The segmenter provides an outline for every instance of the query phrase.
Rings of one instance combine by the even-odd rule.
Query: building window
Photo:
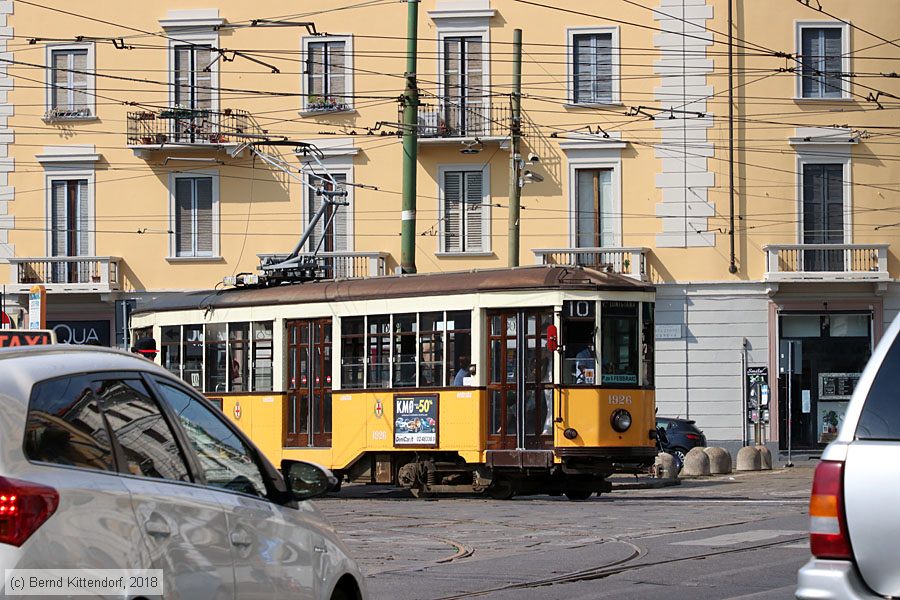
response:
[[[442,251],[449,253],[479,253],[489,251],[489,212],[485,195],[486,188],[484,172],[480,169],[468,171],[444,171],[443,176],[443,185],[441,197],[443,204],[441,211],[442,221]]]
[[[174,257],[213,257],[217,248],[215,236],[216,230],[217,205],[213,177],[174,177]]]
[[[93,92],[93,71],[92,48],[86,46],[49,49],[49,88],[48,111],[44,117],[48,120],[92,118],[94,105]]]
[[[441,126],[446,133],[460,136],[484,133],[487,125],[484,63],[483,48],[483,40],[481,36],[443,37],[443,101]]]
[[[610,31],[602,33],[572,34],[572,73],[573,77],[572,100],[574,104],[587,104],[610,103],[614,102],[613,59],[613,35]]]
[[[845,62],[849,60],[845,44],[847,31],[844,26],[801,26],[799,34],[799,50],[801,63],[800,84],[800,98],[841,98],[845,96],[847,85],[843,78],[850,66]]]
[[[88,179],[57,179],[50,182],[51,191],[50,212],[50,255],[56,257],[73,257],[90,255],[90,203],[88,195]],[[52,283],[91,283],[90,263],[85,261],[53,262],[51,277]]]
[[[844,225],[844,191],[843,164],[803,164],[802,176],[803,212],[803,244],[843,244],[845,240]],[[807,271],[842,271],[844,252],[840,249],[808,249],[803,252],[803,268]]]
[[[348,62],[350,54],[349,47],[349,39],[331,39],[320,41],[310,41],[304,40],[306,61],[305,81],[306,85],[306,97],[303,109],[306,112],[336,112],[350,109],[350,72]]]
[[[341,252],[346,251],[350,248],[348,227],[350,206],[330,204],[326,203],[325,209],[309,238],[308,247],[310,252],[317,250],[324,252]],[[308,176],[309,187],[307,187],[308,198],[307,205],[307,223],[310,223],[324,203],[325,195],[311,189],[315,188],[323,192],[346,191],[347,174],[343,173],[336,173],[330,175],[334,182],[330,181],[327,177],[312,174]],[[336,202],[343,202],[347,198],[333,197]],[[330,226],[327,230],[323,229],[328,222]]]
[[[576,199],[575,206],[576,244],[577,248],[608,247],[613,245],[615,236],[614,227],[612,177],[612,169],[577,169],[576,174]]]

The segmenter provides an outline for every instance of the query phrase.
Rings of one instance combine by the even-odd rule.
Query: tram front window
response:
[[[638,329],[639,303],[630,301],[602,301],[601,306],[601,345],[602,367],[601,383],[605,385],[638,385],[638,376],[640,351]]]
[[[562,326],[562,337],[564,345],[562,379],[564,384],[587,385],[595,385],[599,382],[596,376],[597,370],[597,353],[595,347],[596,321],[595,322],[596,303],[592,301],[567,301],[564,306]]]

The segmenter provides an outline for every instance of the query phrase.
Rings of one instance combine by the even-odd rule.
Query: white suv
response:
[[[115,350],[58,347],[0,350],[0,575],[7,569],[162,569],[166,598],[292,598],[314,600],[363,600],[365,591],[362,575],[329,524],[306,499],[325,493],[336,482],[328,471],[306,463],[284,461],[281,475],[240,431],[205,399],[150,361]]]
[[[900,317],[897,317],[876,349],[861,377],[851,400],[838,436],[825,450],[815,472],[810,505],[810,538],[813,557],[799,572],[796,597],[800,599],[868,599],[900,597],[900,512],[897,505],[900,500]]]

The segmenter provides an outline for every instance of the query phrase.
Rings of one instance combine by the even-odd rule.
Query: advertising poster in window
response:
[[[438,395],[396,395],[394,399],[394,446],[405,446],[436,447],[438,443]]]

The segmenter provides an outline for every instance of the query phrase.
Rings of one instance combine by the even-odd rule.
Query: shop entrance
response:
[[[788,402],[790,402],[791,444],[793,449],[808,450],[820,449],[835,438],[844,417],[849,399],[871,354],[872,346],[872,314],[836,313],[807,314],[784,314],[779,317],[779,350],[780,362],[778,366],[779,406],[779,441],[782,451],[788,447]],[[793,367],[788,369],[787,356],[793,357]]]

